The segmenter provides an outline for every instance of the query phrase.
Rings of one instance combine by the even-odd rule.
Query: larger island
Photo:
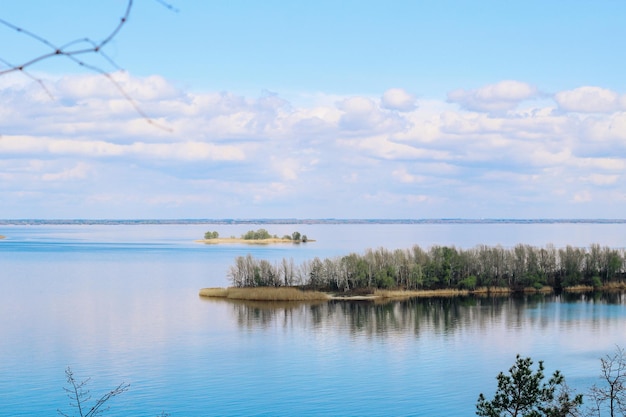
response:
[[[383,298],[430,295],[504,294],[523,293],[618,291],[626,291],[626,249],[611,248],[593,244],[586,248],[568,246],[556,249],[552,244],[542,248],[519,244],[512,248],[481,245],[468,249],[436,245],[426,250],[416,245],[409,249],[368,249],[362,254],[353,253],[324,259],[316,257],[297,266],[291,258],[273,262],[250,255],[237,257],[228,272],[232,287],[227,290],[203,289],[201,295],[212,297],[259,299],[279,299],[290,299],[295,296],[299,299],[304,296],[292,290],[315,291],[331,294],[333,298],[356,295]]]

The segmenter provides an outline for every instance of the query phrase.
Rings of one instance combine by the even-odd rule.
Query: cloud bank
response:
[[[620,93],[589,85],[548,95],[521,81],[506,80],[478,88],[450,91],[445,99],[421,99],[397,86],[382,92],[379,97],[365,96],[330,97],[318,93],[316,103],[303,105],[267,91],[252,99],[227,92],[188,92],[158,76],[136,78],[126,74],[115,74],[116,80],[154,121],[168,130],[150,125],[103,77],[84,75],[45,80],[53,100],[36,84],[5,76],[0,83],[0,190],[3,196],[1,218],[40,218],[81,217],[85,218],[174,217],[216,218],[233,217],[373,217],[396,218],[457,217],[622,217],[626,204],[624,173],[626,166],[626,100]]]

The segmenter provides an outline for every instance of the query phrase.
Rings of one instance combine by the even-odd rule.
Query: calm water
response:
[[[544,360],[548,371],[561,368],[571,386],[583,391],[598,379],[600,357],[613,351],[616,344],[626,346],[626,298],[619,296],[600,298],[571,297],[475,298],[414,300],[381,304],[366,302],[314,304],[250,304],[201,299],[196,295],[200,287],[229,285],[225,273],[235,257],[249,253],[272,261],[291,256],[297,262],[317,256],[335,256],[372,247],[406,248],[416,243],[425,247],[442,244],[471,247],[477,244],[512,246],[518,243],[586,246],[593,243],[623,248],[626,225],[559,224],[539,225],[263,225],[271,232],[281,235],[297,230],[318,241],[304,245],[266,246],[218,246],[193,243],[208,230],[218,230],[222,236],[242,234],[256,225],[177,225],[3,226],[0,233],[9,237],[0,244],[0,416],[30,416],[55,415],[57,408],[72,413],[64,393],[64,369],[70,365],[78,378],[92,377],[89,386],[95,398],[124,380],[131,384],[130,391],[112,400],[109,416],[154,416],[164,410],[174,416],[271,415],[377,415],[472,416],[479,392],[493,393],[497,372],[510,368],[517,353]]]

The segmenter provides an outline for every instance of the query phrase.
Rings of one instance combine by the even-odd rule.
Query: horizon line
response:
[[[588,218],[458,218],[453,218],[168,218],[162,218],[92,219],[84,218],[62,219],[40,219],[34,218],[12,219],[0,219],[0,225],[49,224],[171,224],[508,224],[562,224],[575,223],[582,224],[586,223],[605,224],[619,224],[626,223],[626,219]]]

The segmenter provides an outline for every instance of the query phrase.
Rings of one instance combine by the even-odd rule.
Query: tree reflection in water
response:
[[[544,327],[549,326],[555,313],[568,323],[585,317],[593,319],[594,312],[588,310],[598,306],[623,305],[626,301],[625,293],[565,293],[558,295],[537,294],[514,296],[480,297],[473,296],[451,297],[411,298],[402,300],[356,301],[336,301],[309,303],[299,302],[271,302],[229,301],[238,325],[243,329],[293,328],[317,330],[330,328],[344,333],[377,336],[398,333],[419,335],[425,331],[448,335],[469,328],[486,329],[503,322],[507,328],[520,328],[524,325]],[[571,309],[566,306],[583,303],[589,307]],[[555,310],[553,314],[536,314],[550,308]]]

